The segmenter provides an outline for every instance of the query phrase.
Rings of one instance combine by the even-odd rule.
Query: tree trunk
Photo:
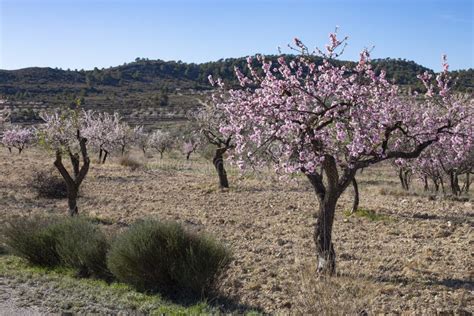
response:
[[[74,216],[78,214],[77,199],[79,188],[81,184],[88,172],[90,164],[90,160],[87,154],[87,150],[86,145],[87,139],[82,137],[79,130],[77,130],[77,139],[79,143],[80,149],[81,154],[83,159],[83,163],[80,167],[80,158],[78,153],[72,153],[69,149],[68,153],[73,167],[73,176],[67,171],[62,162],[62,152],[58,149],[56,152],[56,159],[54,162],[54,164],[60,173],[66,183],[68,196],[68,212],[70,216]]]
[[[466,174],[465,192],[468,193],[469,193],[470,187],[470,172],[469,170]]]
[[[12,153],[12,151],[11,147],[8,147],[9,153]]]
[[[460,190],[457,173],[456,171],[451,171],[449,172],[450,178],[450,183],[452,194],[455,195],[455,196],[460,194]]]
[[[335,257],[336,257],[332,241],[332,228],[334,219],[336,203],[337,200],[333,198],[325,198],[324,201],[320,201],[320,204],[318,218],[315,226],[313,238],[316,246],[316,251],[318,258],[318,263],[317,268],[318,272],[325,273],[332,275],[335,273],[336,265]]]
[[[224,148],[219,148],[215,150],[215,155],[213,159],[213,163],[215,167],[218,174],[219,180],[219,187],[222,188],[229,188],[229,185],[226,171],[224,167],[223,155],[226,151],[228,149]]]
[[[186,155],[186,160],[189,160],[190,158],[191,152],[188,152]]]
[[[18,153],[21,154],[23,149],[24,148],[19,147],[21,148],[18,148]]]
[[[101,148],[99,151],[99,164],[102,160],[103,151]]]
[[[403,172],[401,168],[399,168],[399,170],[398,174],[401,185],[403,189],[405,189],[404,185],[403,176]]]
[[[404,175],[405,185],[406,190],[409,191],[410,184],[410,180],[411,172],[410,170],[406,170]]]
[[[121,156],[123,156],[125,152],[125,147],[127,146],[123,145],[122,144],[121,151]]]
[[[410,171],[408,170],[403,170],[403,168],[400,168],[398,171],[398,177],[400,178],[400,182],[402,185],[403,190],[408,191],[410,187],[409,186],[409,179]]]
[[[334,220],[336,204],[340,195],[354,179],[356,170],[349,170],[339,179],[336,161],[334,157],[326,155],[323,164],[324,170],[327,180],[324,184],[322,175],[317,173],[306,174],[314,189],[319,201],[319,210],[317,216],[317,220],[315,225],[313,238],[315,243],[318,260],[317,268],[318,272],[331,275],[335,274],[336,268],[335,251],[332,242],[332,229]]]
[[[160,154],[160,159],[163,159],[163,151],[161,151]]]
[[[425,175],[424,178],[424,191],[429,191],[428,179]]]
[[[438,193],[439,191],[439,185],[437,180],[435,179],[433,179],[434,186],[435,188],[435,192]]]
[[[74,216],[78,215],[77,199],[78,191],[78,187],[74,185],[74,187],[68,188],[68,208],[69,208],[68,212],[70,216]]]
[[[104,150],[104,156],[102,162],[103,165],[106,161],[108,155],[108,151]]]
[[[358,186],[357,182],[355,178],[353,178],[352,183],[354,191],[354,196],[353,205],[351,210],[351,214],[355,213],[357,210],[359,206],[359,193]]]

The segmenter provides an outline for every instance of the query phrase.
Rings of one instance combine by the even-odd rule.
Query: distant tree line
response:
[[[139,87],[145,83],[153,83],[170,80],[175,83],[169,88],[192,88],[197,90],[210,89],[207,77],[210,75],[221,78],[231,85],[239,85],[234,75],[234,67],[240,68],[247,75],[246,58],[230,58],[199,64],[176,61],[151,60],[143,58],[138,58],[133,62],[114,67],[89,70],[66,70],[47,68],[28,68],[12,71],[0,70],[0,93],[10,95],[29,93],[23,89],[21,85],[33,84],[41,86],[45,84],[54,85],[68,85],[85,84],[87,88],[92,89],[96,86],[120,86],[133,84]],[[403,59],[395,59],[388,58],[372,60],[373,68],[378,72],[382,69],[386,70],[388,80],[400,85],[409,86],[413,89],[422,91],[423,87],[419,83],[416,76],[426,71],[433,73],[433,71],[414,62]],[[453,71],[452,75],[456,80],[454,89],[459,92],[474,93],[474,69]],[[333,61],[339,65],[354,66],[355,62],[345,61]],[[276,63],[277,56],[272,55],[265,58]],[[321,64],[323,59],[313,56],[315,64]],[[285,59],[291,59],[292,55],[286,55]]]

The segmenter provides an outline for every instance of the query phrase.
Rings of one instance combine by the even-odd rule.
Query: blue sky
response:
[[[132,61],[137,57],[192,62],[213,61],[221,58],[246,56],[257,53],[272,54],[277,53],[277,46],[284,46],[296,36],[302,39],[310,47],[318,46],[323,47],[327,40],[327,34],[339,24],[341,35],[349,35],[349,45],[341,58],[355,60],[361,48],[374,46],[373,58],[406,58],[438,71],[440,70],[440,55],[447,53],[452,69],[474,68],[474,0],[336,0],[330,1],[306,0],[194,0],[157,1],[134,0],[0,0],[0,69],[14,69],[35,66],[87,69],[115,66]]]

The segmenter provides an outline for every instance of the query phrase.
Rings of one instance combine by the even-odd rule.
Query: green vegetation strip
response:
[[[353,216],[366,218],[370,221],[382,221],[387,222],[394,221],[394,219],[388,216],[389,215],[379,214],[372,210],[361,208],[360,208],[355,211],[352,215],[350,211],[345,211],[344,213],[345,217],[348,217]]]
[[[183,315],[214,314],[218,312],[204,302],[187,307],[171,303],[158,295],[151,295],[138,292],[126,285],[119,283],[113,283],[109,284],[101,280],[76,278],[73,271],[69,269],[57,268],[52,269],[30,266],[23,260],[17,257],[9,255],[0,255],[0,277],[12,280],[11,282],[19,284],[23,283],[44,285],[45,288],[54,289],[54,293],[74,293],[74,296],[70,297],[66,305],[67,309],[74,312],[82,311],[82,308],[89,306],[89,301],[106,309],[120,311],[136,311],[152,315]],[[64,305],[58,306],[47,306],[53,309],[65,309]]]

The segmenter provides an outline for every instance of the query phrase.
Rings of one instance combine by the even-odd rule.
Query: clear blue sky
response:
[[[277,52],[276,46],[284,46],[297,36],[310,46],[323,46],[327,40],[327,35],[338,24],[341,29],[341,34],[350,36],[349,45],[342,58],[355,60],[362,48],[374,45],[373,58],[407,58],[439,72],[441,54],[447,53],[452,69],[474,68],[474,0],[336,0],[330,1],[306,0],[194,0],[157,1],[133,0],[0,0],[0,69],[15,69],[33,66],[45,66],[76,69],[114,66],[133,61],[136,57],[193,62],[211,61],[227,57],[239,57],[258,53],[271,54]]]

